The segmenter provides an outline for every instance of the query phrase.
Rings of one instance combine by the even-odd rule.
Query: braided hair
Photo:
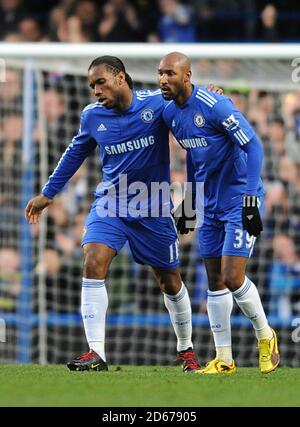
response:
[[[125,67],[123,63],[119,58],[112,56],[108,55],[104,55],[106,56],[97,57],[97,58],[93,60],[88,69],[88,71],[93,67],[98,65],[103,64],[115,75],[122,71],[125,75],[125,79],[130,89],[133,89],[133,83],[132,79],[128,73],[126,72]]]

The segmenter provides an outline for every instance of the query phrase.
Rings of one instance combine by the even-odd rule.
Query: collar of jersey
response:
[[[177,106],[181,109],[187,108],[193,101],[196,93],[199,88],[200,87],[194,84],[193,85],[193,91],[191,95],[188,99],[184,104],[180,106],[179,105]]]
[[[128,108],[125,109],[120,112],[121,114],[124,113],[131,112],[129,111],[133,110],[134,106],[135,106],[136,96],[135,91],[132,90],[131,93],[132,91],[132,99],[131,103]]]
[[[109,110],[117,115],[123,114],[132,111],[134,108],[136,99],[136,95],[134,91],[132,91],[132,99],[131,103],[128,108],[125,109],[120,111],[115,109],[111,110]]]

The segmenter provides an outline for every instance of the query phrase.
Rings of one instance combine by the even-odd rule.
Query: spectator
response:
[[[20,33],[14,32],[10,33],[9,33],[3,37],[2,41],[5,42],[10,42],[14,43],[21,42],[22,40]]]
[[[249,105],[248,116],[249,120],[255,127],[257,131],[262,138],[266,138],[268,135],[269,123],[269,119],[274,116],[275,112],[275,103],[273,94],[269,92],[263,91],[258,91],[252,90],[249,95]]]
[[[0,40],[9,41],[20,41],[18,35],[20,21],[30,13],[34,21],[38,20],[40,29],[35,28],[36,24],[27,22],[21,39],[35,42],[42,41],[35,35],[43,30],[42,40],[46,40],[45,34],[48,34],[48,40],[74,43],[91,41],[120,42],[127,41],[178,42],[215,41],[219,42],[262,41],[271,42],[284,41],[288,39],[295,41],[299,40],[299,32],[297,24],[299,20],[299,7],[296,1],[275,3],[258,2],[254,0],[229,0],[225,2],[221,0],[160,0],[153,2],[142,0],[104,0],[100,2],[93,0],[50,0],[46,3],[35,0],[0,0]]]
[[[66,12],[62,6],[57,6],[51,10],[49,14],[48,27],[48,32],[49,40],[57,42],[60,41],[59,38],[59,29],[63,28],[64,24],[64,22],[67,18]]]
[[[299,204],[300,192],[300,165],[295,162],[287,156],[285,156],[280,159],[280,171],[279,169],[280,178],[286,187],[288,196],[288,218],[291,223],[298,227],[300,226],[300,208]]]
[[[101,14],[102,18],[99,24],[98,29],[99,41],[106,42],[136,42],[141,40],[141,27],[136,10],[127,0],[109,0],[103,7]]]
[[[293,113],[292,117],[293,117],[292,127],[291,128],[287,130],[286,137],[286,142],[287,152],[289,155],[295,162],[300,163],[300,109],[296,109]]]
[[[60,196],[56,198],[50,206],[48,211],[49,215],[57,229],[62,229],[68,226],[69,225],[69,221],[68,214],[61,195]]]
[[[76,257],[71,260],[63,256],[57,249],[51,248],[46,248],[42,254],[40,261],[37,265],[35,273],[36,273],[35,282],[37,283],[39,273],[45,277],[46,287],[46,292],[47,310],[63,313],[72,312],[77,312],[80,304],[80,282],[79,278],[81,267],[77,262]]]
[[[6,116],[1,129],[0,150],[0,247],[8,245],[12,246],[17,244],[19,235],[20,214],[19,210],[20,208],[21,178],[21,152],[20,148],[22,136],[22,117],[18,114],[11,114]]]
[[[246,113],[247,105],[247,98],[244,93],[243,93],[238,90],[231,90],[228,94],[228,95],[232,100],[235,105],[239,111],[241,111],[243,114]]]
[[[281,117],[274,117],[269,123],[267,138],[264,138],[264,144],[265,156],[263,170],[263,176],[266,181],[277,181],[279,174],[279,165],[281,157],[285,155],[286,153],[285,136],[286,138],[284,122]]]
[[[256,29],[256,1],[252,0],[242,0],[238,1],[234,0],[229,0],[225,2],[222,0],[191,0],[197,17],[197,22],[198,38],[201,40],[207,40],[221,41],[225,39],[228,41],[250,40],[255,37]]]
[[[266,192],[265,203],[265,212],[267,216],[271,214],[274,208],[280,207],[280,211],[285,217],[288,209],[287,202],[287,193],[285,189],[283,184],[279,180],[271,183],[266,182],[265,188]],[[277,212],[278,215],[278,209]]]
[[[20,267],[20,258],[19,254],[15,248],[7,247],[8,248],[0,248],[0,311],[15,311],[16,309],[17,298],[20,291],[21,286]]]
[[[278,42],[279,40],[278,17],[278,13],[276,7],[272,4],[267,4],[264,8],[261,13],[261,21],[260,38],[265,42]]]
[[[79,17],[73,15],[69,17],[64,20],[59,20],[59,25],[57,31],[57,37],[59,41],[67,43],[84,43],[92,41],[89,37],[91,37],[83,29],[83,25]]]
[[[21,113],[22,109],[22,104],[20,101],[20,97],[22,96],[21,81],[21,73],[15,69],[7,68],[5,71],[5,84],[1,83],[0,98],[0,105],[1,117],[3,117],[8,113],[17,113],[15,112]]]
[[[65,101],[65,96],[53,87],[45,90],[42,96],[42,106],[47,128],[48,162],[49,172],[52,172],[56,163],[58,158],[65,149],[68,142],[74,133],[74,130],[72,126],[66,126],[67,119],[66,114],[68,114],[68,107]]]
[[[159,0],[159,7],[161,15],[158,25],[158,36],[160,41],[168,43],[189,42],[197,42],[196,30],[194,21],[193,10],[189,6],[181,4],[176,0]],[[153,40],[155,40],[155,36],[153,36]]]
[[[13,33],[17,33],[19,29],[19,24],[25,15],[25,11],[22,5],[22,0],[1,0],[0,5],[0,40],[2,40],[8,35]]]
[[[280,318],[282,320],[286,320],[299,313],[300,291],[300,257],[296,250],[295,245],[291,237],[283,234],[278,234],[273,240],[273,244],[275,259],[271,265],[270,278],[270,314]],[[296,303],[296,309],[293,307]]]
[[[134,0],[134,4],[138,15],[138,19],[140,23],[141,31],[140,30],[141,36],[141,41],[145,42],[150,40],[150,35],[153,34],[154,28],[156,28],[159,17],[159,13],[157,1]]]
[[[65,190],[62,194],[63,202],[67,209],[69,215],[73,215],[81,209],[84,208],[88,191],[87,178],[87,164],[83,164],[78,170],[69,181],[68,185]],[[88,206],[85,207],[88,209]]]
[[[80,0],[77,4],[74,11],[74,15],[80,20],[81,26],[83,32],[87,37],[89,41],[95,41],[97,36],[97,27],[99,19],[99,15],[97,6],[93,0]]]
[[[22,41],[27,42],[36,42],[47,41],[43,33],[40,25],[38,21],[38,20],[33,17],[29,16],[21,18],[23,19],[19,21],[19,30],[20,36]]]

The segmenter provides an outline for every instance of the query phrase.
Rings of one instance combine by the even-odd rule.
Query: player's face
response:
[[[90,88],[92,89],[95,96],[102,105],[109,109],[117,108],[119,104],[120,96],[120,87],[119,82],[118,75],[114,75],[104,64],[100,64],[91,68],[88,73],[88,79]]]
[[[158,73],[158,79],[159,85],[161,89],[163,98],[166,100],[170,100],[178,98],[183,93],[186,79],[186,72],[182,69],[178,63],[175,63],[167,59],[163,59],[159,64]]]

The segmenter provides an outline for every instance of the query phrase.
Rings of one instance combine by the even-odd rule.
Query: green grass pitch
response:
[[[283,367],[272,373],[263,376],[256,368],[240,368],[236,374],[211,377],[182,373],[180,367],[144,366],[123,366],[117,367],[111,366],[109,372],[70,372],[64,365],[2,365],[0,369],[0,406],[55,406],[136,407],[177,407],[226,406],[300,406],[300,369]]]

